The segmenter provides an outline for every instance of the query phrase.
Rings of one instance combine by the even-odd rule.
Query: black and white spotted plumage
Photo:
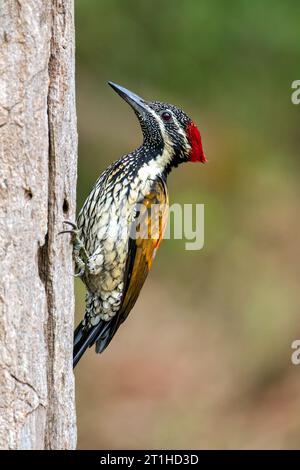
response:
[[[74,367],[87,347],[96,343],[96,352],[102,352],[109,343],[120,325],[126,318],[134,304],[152,263],[158,245],[157,241],[132,240],[130,235],[139,204],[144,204],[148,207],[154,204],[168,205],[166,178],[172,167],[190,159],[192,144],[188,137],[187,128],[192,122],[184,112],[172,105],[156,102],[147,102],[120,86],[110,83],[113,88],[132,106],[139,120],[143,134],[143,143],[139,148],[110,165],[99,177],[84,204],[78,216],[76,237],[83,247],[85,255],[82,263],[84,267],[81,277],[87,288],[86,309],[84,318],[75,331],[74,340]],[[143,223],[150,223],[147,217]],[[159,242],[162,236],[160,232]]]

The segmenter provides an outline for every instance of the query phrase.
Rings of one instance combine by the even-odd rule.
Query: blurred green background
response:
[[[134,310],[103,355],[98,357],[90,349],[76,368],[79,448],[300,448],[300,366],[291,365],[292,341],[300,337],[299,280],[300,271],[299,216],[299,108],[291,103],[291,82],[300,78],[299,61],[300,52],[299,29],[300,1],[198,0],[76,0],[77,86],[77,103],[79,138],[78,210],[98,176],[107,165],[140,144],[141,134],[132,110],[106,85],[107,80],[115,81],[148,99],[170,102],[181,107],[198,123],[209,162],[205,165],[184,164],[169,176],[170,203],[200,202],[205,204],[205,245],[202,251],[185,251],[183,240],[164,241]],[[78,322],[84,310],[84,286],[76,280]]]

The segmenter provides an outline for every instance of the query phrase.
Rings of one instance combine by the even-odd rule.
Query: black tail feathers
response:
[[[74,334],[73,359],[73,369],[75,367],[86,350],[87,348],[92,346],[96,341],[96,352],[101,353],[105,350],[108,345],[113,337],[117,329],[117,316],[108,321],[101,320],[98,324],[92,327],[88,330],[84,328],[82,322],[76,327]]]
[[[98,331],[99,324],[89,330],[85,330],[81,322],[75,330],[74,334],[73,357],[73,368],[74,368],[88,347],[89,347],[93,344],[95,340],[98,335]]]

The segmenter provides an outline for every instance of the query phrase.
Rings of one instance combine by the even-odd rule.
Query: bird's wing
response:
[[[119,311],[110,321],[112,326],[107,330],[104,335],[100,335],[96,343],[96,351],[101,352],[106,348],[122,322],[127,318],[137,299],[140,291],[150,270],[157,250],[162,239],[167,219],[168,209],[168,196],[165,182],[161,178],[157,178],[153,183],[150,190],[139,203],[137,207],[137,216],[132,225],[132,229],[131,233],[136,235],[129,238],[128,252],[124,280],[124,286],[123,297]]]

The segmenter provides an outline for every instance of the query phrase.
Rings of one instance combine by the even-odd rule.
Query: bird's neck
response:
[[[178,151],[174,147],[169,140],[156,142],[144,140],[142,147],[140,149],[145,156],[144,162],[144,166],[147,166],[152,173],[166,178],[173,168],[183,161]]]

